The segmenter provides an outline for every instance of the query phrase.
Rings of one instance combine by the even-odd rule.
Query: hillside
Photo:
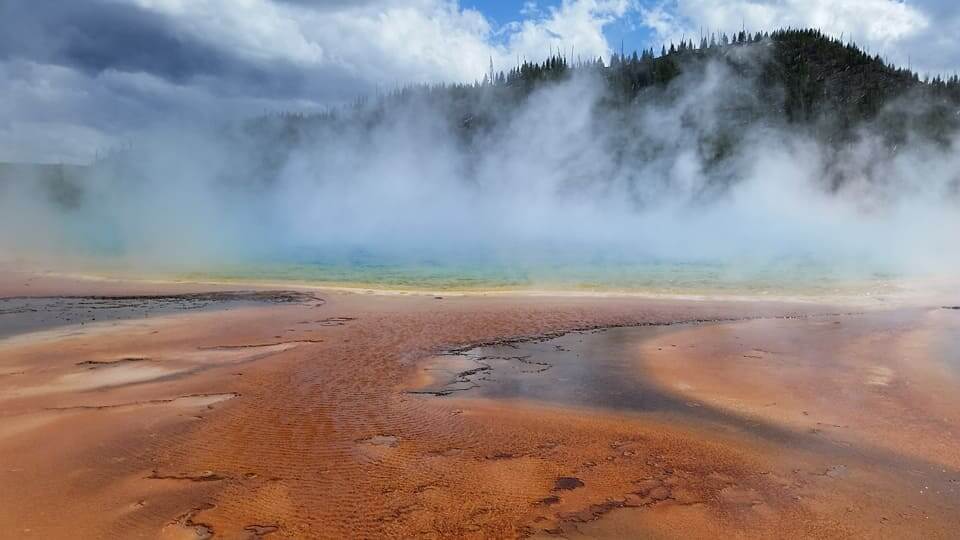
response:
[[[548,175],[560,191],[619,182],[628,186],[632,203],[641,206],[672,190],[676,167],[693,159],[694,199],[710,198],[742,179],[758,156],[758,142],[782,141],[773,148],[786,149],[802,140],[818,144],[818,157],[810,174],[834,190],[852,178],[887,181],[882,163],[908,148],[931,147],[947,153],[959,128],[960,79],[926,79],[815,30],[780,30],[770,33],[720,35],[612,57],[583,60],[555,56],[539,63],[525,62],[507,71],[491,70],[473,84],[414,85],[322,113],[269,115],[216,127],[196,141],[160,139],[168,154],[180,156],[178,164],[166,162],[161,171],[145,169],[144,162],[155,163],[157,138],[108,155],[91,169],[112,182],[128,183],[152,176],[168,176],[174,165],[189,174],[213,152],[220,156],[204,182],[226,187],[225,196],[236,198],[270,188],[285,175],[322,184],[349,182],[356,172],[377,163],[411,159],[403,165],[426,166],[429,155],[444,178],[467,184],[490,183],[477,177],[498,177],[505,160],[517,168],[540,161],[537,176]],[[67,209],[83,197],[79,175],[50,170],[43,174],[49,197]],[[532,173],[512,172],[511,183],[530,182]],[[587,154],[594,156],[594,163],[580,163]]]
[[[721,35],[664,46],[659,53],[651,49],[605,59],[582,60],[556,56],[539,63],[525,62],[507,71],[491,71],[475,84],[413,85],[373,100],[360,100],[350,109],[315,115],[281,115],[281,135],[292,136],[288,130],[348,117],[356,120],[356,111],[362,111],[364,122],[372,122],[387,110],[423,98],[444,109],[452,123],[459,126],[463,133],[490,128],[543,87],[580,76],[599,78],[604,86],[607,107],[620,112],[635,105],[667,104],[702,78],[709,66],[722,66],[741,91],[735,94],[726,93],[721,108],[739,113],[730,117],[739,124],[762,122],[799,127],[815,127],[820,135],[831,140],[850,140],[856,129],[875,121],[893,144],[902,143],[911,130],[940,142],[958,126],[956,111],[960,103],[960,78],[923,80],[913,71],[889,64],[877,55],[871,56],[854,44],[843,42],[812,29],[800,30],[786,29],[768,33]],[[257,126],[277,125],[277,118],[261,118]],[[899,102],[909,99],[909,108]]]

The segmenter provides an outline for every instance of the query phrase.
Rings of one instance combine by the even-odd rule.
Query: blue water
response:
[[[261,261],[254,263],[223,265],[198,271],[178,272],[175,277],[187,280],[210,281],[243,281],[292,282],[334,286],[352,286],[402,290],[461,291],[484,290],[611,291],[646,292],[656,294],[830,295],[840,292],[850,294],[880,294],[891,291],[898,276],[885,272],[844,270],[807,261],[783,261],[765,264],[649,262],[645,263],[501,263],[482,261],[452,263],[436,261],[380,261],[370,258],[353,258],[348,260],[326,261],[320,260],[292,263]]]

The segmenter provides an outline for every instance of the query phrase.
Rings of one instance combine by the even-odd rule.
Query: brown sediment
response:
[[[435,374],[444,363],[454,366],[452,376],[414,378],[417,384],[437,387],[436,395],[477,396],[485,400],[536,399],[566,410],[581,406],[597,415],[640,414],[646,422],[670,422],[664,430],[676,434],[685,426],[701,432],[693,440],[715,442],[733,439],[739,454],[758,444],[754,458],[764,458],[763,476],[778,479],[779,485],[744,485],[745,475],[702,471],[669,480],[647,477],[639,490],[623,489],[566,512],[554,507],[563,501],[554,495],[537,501],[551,511],[536,518],[531,534],[620,538],[626,536],[711,537],[741,534],[752,537],[867,536],[902,536],[949,537],[957,522],[955,510],[960,504],[957,433],[959,402],[948,390],[958,385],[956,369],[960,320],[937,311],[912,309],[847,316],[758,319],[732,323],[610,329],[502,345],[493,344],[459,351],[424,364],[423,369]],[[490,361],[519,359],[551,364],[551,372],[534,376],[512,364],[494,365]],[[459,368],[480,361],[488,368],[481,377]],[[629,448],[622,458],[649,451],[650,439],[644,439],[637,449]],[[774,524],[786,514],[797,520],[788,527]],[[635,470],[636,462],[615,467],[619,473]],[[785,507],[771,509],[771,496],[786,502]],[[469,381],[469,389],[443,393],[451,384],[459,388]],[[902,376],[905,384],[895,385],[891,379]],[[830,409],[825,419],[818,404]]]
[[[137,401],[125,403],[118,403],[107,405],[79,405],[63,407],[52,407],[45,410],[53,411],[88,410],[101,410],[132,407],[140,407],[154,405],[165,405],[198,406],[211,406],[219,402],[239,397],[239,394],[233,393],[209,393],[207,394],[195,394],[163,399],[154,399]]]
[[[238,349],[261,348],[268,348],[291,344],[312,343],[322,343],[324,339],[301,339],[299,340],[290,340],[264,343],[223,345],[205,346],[198,347],[198,350],[229,350]]]
[[[813,306],[611,298],[553,298],[384,296],[325,293],[317,300],[165,314],[98,330],[0,341],[0,372],[21,374],[0,379],[0,426],[15,420],[19,427],[0,433],[0,535],[76,538],[125,537],[506,537],[721,537],[950,536],[959,524],[955,513],[960,477],[949,449],[955,424],[950,401],[922,397],[923,389],[950,390],[949,368],[933,362],[905,365],[871,357],[890,346],[869,336],[909,335],[899,352],[934,358],[950,348],[926,319],[897,334],[914,316],[875,315],[856,336],[824,338],[852,317],[787,318],[848,311]],[[830,392],[856,379],[859,392],[889,392],[882,412],[900,411],[899,416],[860,429],[853,394],[836,411],[817,402],[816,382],[835,376],[828,361],[815,370],[798,361],[779,378],[771,367],[744,378],[742,390],[707,360],[715,358],[734,372],[812,342],[819,358],[838,358],[842,379]],[[114,384],[116,377],[77,387],[75,374],[99,374],[143,365],[173,371],[177,376],[140,377],[134,384]],[[49,283],[33,283],[44,294],[131,295],[113,282]],[[611,376],[569,377],[578,361],[582,375],[605,365],[591,340],[611,336],[624,357]],[[750,340],[726,353],[724,337],[741,329],[782,325],[783,340]],[[906,420],[917,422],[914,446],[879,443],[876,438]],[[628,335],[632,325],[682,323],[687,326],[642,327],[657,333],[636,341]],[[421,387],[438,394],[457,378],[470,389],[438,396],[410,394]],[[149,294],[180,294],[192,285],[154,285]],[[177,402],[191,396],[218,396],[215,401]],[[479,342],[497,350],[471,355]],[[619,378],[618,395],[602,395]],[[648,393],[649,400],[630,395],[631,387]],[[625,326],[621,335],[598,329]],[[934,422],[946,431],[935,442]],[[130,358],[150,358],[149,362],[113,362]],[[908,372],[911,385],[898,386]]]
[[[928,462],[953,470],[960,470],[960,396],[956,391],[960,382],[960,318],[937,310],[912,310],[793,322],[761,321],[687,329],[641,344],[636,355],[645,376],[683,399],[694,400],[736,415],[818,436],[842,445],[873,449]]]
[[[194,518],[200,512],[214,508],[214,505],[206,504],[191,509],[185,512],[169,523],[161,530],[159,536],[162,539],[187,540],[206,540],[214,537],[214,529],[208,524],[195,521]]]
[[[172,480],[179,481],[202,482],[208,482],[221,481],[226,478],[211,471],[205,471],[194,474],[161,474],[156,471],[154,471],[145,478],[155,480]]]
[[[89,366],[90,369],[95,369],[103,367],[136,362],[145,362],[150,360],[149,358],[141,357],[127,357],[114,360],[106,360],[100,361],[90,360],[78,362],[75,364],[78,366]]]

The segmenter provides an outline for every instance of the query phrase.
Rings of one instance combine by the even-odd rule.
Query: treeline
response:
[[[210,128],[213,140],[231,156],[213,180],[233,197],[269,190],[283,175],[294,153],[322,155],[336,163],[337,151],[323,152],[330,146],[356,155],[384,150],[377,134],[400,133],[415,151],[432,152],[437,145],[457,154],[458,175],[470,183],[473,169],[520,128],[533,139],[566,127],[566,116],[588,117],[561,152],[576,153],[579,147],[601,148],[603,166],[588,173],[557,166],[557,174],[569,176],[569,183],[589,185],[617,177],[643,191],[669,179],[673,158],[692,156],[709,181],[705,188],[721,190],[739,179],[737,156],[763,136],[801,135],[820,142],[824,151],[822,177],[832,186],[873,175],[871,167],[918,140],[952,151],[953,139],[960,130],[960,81],[957,76],[926,78],[817,30],[784,29],[773,32],[718,34],[644,50],[585,59],[554,55],[541,62],[520,62],[510,69],[497,71],[492,64],[480,80],[469,84],[413,85],[317,114],[282,113]],[[0,193],[15,186],[14,178],[37,179],[49,199],[65,210],[79,208],[85,197],[86,176],[124,183],[148,182],[142,159],[152,149],[127,145],[106,154],[89,168],[40,167],[28,170],[0,166]],[[870,158],[851,164],[850,152],[867,135],[879,140]],[[313,163],[308,173],[329,180],[325,163]],[[578,85],[564,85],[582,78],[591,91],[577,94]],[[654,173],[644,167],[652,162],[663,166]],[[567,155],[549,157],[566,164]],[[523,158],[538,160],[535,149]],[[572,115],[586,109],[590,115]],[[560,93],[539,92],[556,88]]]
[[[855,102],[865,117],[874,114],[889,100],[909,90],[923,88],[931,95],[960,103],[960,76],[922,78],[916,73],[888,62],[878,54],[871,56],[854,43],[827,36],[817,29],[785,29],[771,32],[721,34],[702,37],[699,44],[689,40],[662,46],[659,55],[651,48],[630,54],[614,53],[606,64],[601,57],[591,61],[577,61],[572,66],[566,57],[554,56],[540,63],[525,62],[506,72],[491,72],[473,87],[496,86],[532,90],[539,82],[563,79],[573,70],[588,70],[603,73],[617,99],[630,101],[650,87],[667,85],[687,69],[708,60],[726,61],[739,75],[754,74],[761,86],[778,86],[787,92],[783,110],[791,120],[809,120],[818,102],[838,103]],[[754,51],[753,57],[735,55],[744,47]]]
[[[272,186],[297,149],[314,152],[316,148],[346,141],[359,153],[376,147],[377,133],[403,131],[414,146],[422,143],[424,153],[440,140],[463,155],[462,172],[467,175],[499,141],[508,140],[513,131],[527,126],[533,137],[564,124],[566,114],[590,108],[589,124],[578,128],[580,140],[601,146],[613,165],[629,176],[649,163],[692,152],[703,172],[721,187],[737,180],[736,157],[770,127],[779,136],[797,134],[820,142],[828,154],[823,176],[836,186],[861,173],[847,168],[844,151],[870,135],[881,141],[880,155],[892,155],[911,141],[922,140],[949,150],[960,127],[960,80],[956,77],[928,79],[815,29],[785,29],[772,32],[720,34],[644,50],[586,59],[554,55],[541,62],[522,61],[507,71],[490,68],[476,83],[412,85],[317,114],[290,113],[267,115],[218,129],[217,138],[232,151],[234,168],[218,182],[253,189]],[[138,160],[131,151],[118,151],[98,162],[98,168],[118,177],[136,177]],[[564,86],[566,81],[587,80],[590,93],[576,94],[577,85]],[[593,177],[576,179],[585,183],[602,181]],[[631,183],[649,181],[638,173]],[[661,124],[646,122],[659,114]],[[560,89],[559,95],[539,90]]]
[[[960,104],[960,80],[957,76],[922,78],[912,70],[894,65],[878,55],[870,55],[854,43],[828,36],[815,29],[783,29],[771,32],[719,34],[663,45],[658,53],[652,48],[625,54],[615,53],[609,58],[573,59],[557,54],[541,62],[524,61],[509,70],[495,71],[493,64],[481,80],[468,84],[409,85],[371,100],[362,99],[348,109],[315,115],[285,115],[258,119],[258,127],[270,124],[289,135],[305,125],[333,122],[345,116],[357,122],[359,109],[368,119],[418,99],[440,104],[468,138],[471,130],[488,128],[541,87],[580,75],[601,77],[606,92],[602,105],[615,110],[670,100],[698,81],[709,65],[722,65],[731,77],[730,83],[742,86],[741,96],[725,96],[731,120],[743,125],[760,121],[815,129],[819,136],[834,141],[850,140],[863,125],[873,123],[895,145],[915,131],[933,140],[944,141],[958,126],[955,112]],[[912,111],[890,107],[899,99],[907,97],[917,105]]]

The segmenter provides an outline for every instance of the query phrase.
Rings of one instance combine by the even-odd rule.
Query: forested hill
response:
[[[956,113],[960,102],[960,78],[923,78],[906,68],[893,66],[878,55],[871,56],[854,44],[830,37],[815,29],[785,29],[772,32],[724,34],[665,45],[658,51],[652,49],[588,60],[554,56],[540,63],[524,62],[513,69],[496,71],[493,65],[481,81],[471,84],[413,85],[376,99],[359,101],[354,109],[379,112],[422,97],[440,105],[465,134],[491,127],[539,88],[584,74],[601,79],[605,93],[602,105],[613,111],[658,103],[667,105],[702,80],[710,66],[723,68],[724,84],[736,86],[736,91],[724,90],[718,108],[725,110],[726,118],[738,125],[762,122],[814,128],[820,137],[837,143],[856,136],[856,129],[870,123],[895,146],[913,132],[941,142],[960,126]],[[345,111],[310,116],[282,115],[282,124],[288,129],[331,120]],[[278,120],[263,118],[258,125]]]
[[[173,137],[144,138],[123,149],[108,153],[88,170],[42,175],[51,197],[62,207],[76,206],[83,196],[78,177],[93,175],[130,185],[155,175],[169,176],[169,160],[156,170],[147,167],[165,155],[176,155],[190,177],[195,163],[203,163],[211,180],[231,193],[257,193],[287,178],[307,178],[318,184],[348,184],[358,175],[381,179],[396,173],[400,162],[410,176],[421,179],[427,169],[451,182],[495,185],[501,177],[517,183],[548,179],[561,189],[625,182],[641,201],[673,188],[678,167],[697,176],[696,196],[714,193],[741,180],[766,149],[795,150],[798,145],[816,143],[813,175],[834,190],[851,180],[902,183],[890,161],[905,153],[931,151],[953,156],[960,127],[960,80],[956,77],[927,79],[816,30],[789,30],[714,36],[621,55],[586,60],[555,56],[538,63],[526,62],[505,71],[492,66],[475,84],[414,85],[318,114],[273,114]],[[517,164],[536,163],[541,170],[534,174]]]
[[[212,244],[235,246],[238,253],[314,253],[318,249],[400,251],[409,237],[441,253],[445,246],[484,246],[492,252],[515,231],[530,231],[521,244],[563,253],[568,242],[623,247],[663,257],[686,256],[692,244],[709,253],[726,238],[756,237],[759,244],[789,244],[793,238],[814,252],[836,235],[835,253],[851,253],[860,248],[843,240],[847,227],[862,235],[861,216],[876,220],[901,211],[897,227],[870,229],[870,242],[905,234],[919,240],[940,231],[911,228],[916,223],[951,223],[960,202],[960,80],[926,79],[815,30],[783,30],[770,33],[724,35],[601,59],[573,59],[561,55],[499,71],[495,65],[471,84],[414,85],[318,114],[278,114],[208,123],[203,117],[149,130],[85,168],[46,167],[29,174],[21,167],[0,168],[0,201],[11,201],[28,218],[35,208],[53,208],[43,219],[70,232],[64,236],[92,250],[135,251],[167,244],[171,230],[198,237],[204,250]]]

